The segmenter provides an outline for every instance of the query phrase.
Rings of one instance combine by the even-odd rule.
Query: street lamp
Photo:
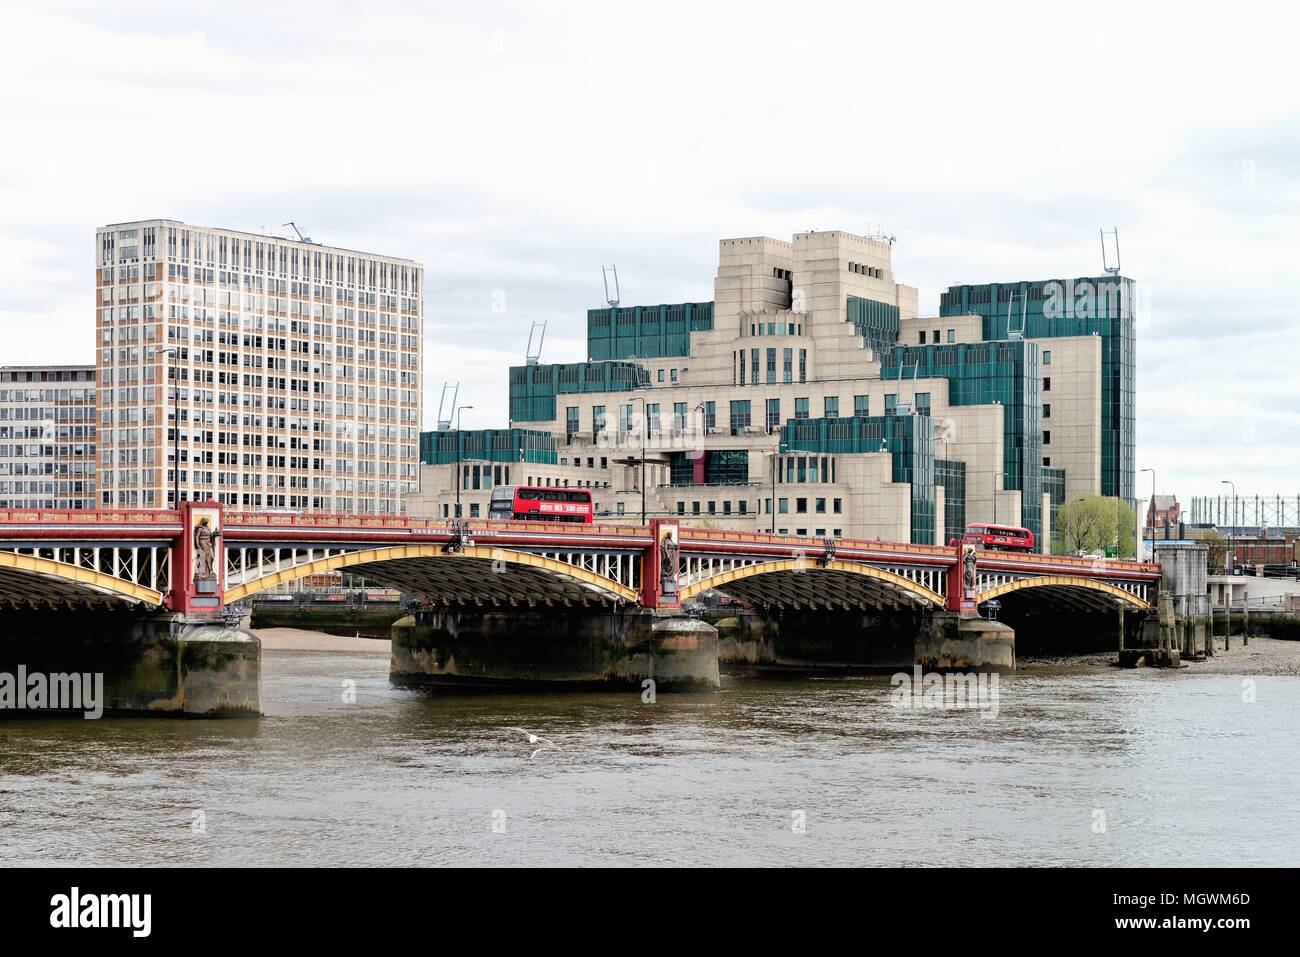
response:
[[[1235,488],[1235,483],[1231,480],[1222,480],[1220,484],[1229,484],[1232,490],[1233,506],[1232,512],[1233,520],[1233,537],[1235,541],[1235,529],[1237,525],[1237,494]],[[1233,552],[1233,571],[1235,574],[1235,546]]]
[[[998,478],[999,468],[995,467],[992,474],[992,488],[993,510],[993,524],[997,525],[997,502]],[[996,406],[1001,406],[1001,401],[995,399],[993,403]]]
[[[466,409],[474,409],[472,405],[457,406],[455,418],[456,422],[456,439],[457,445],[456,468],[456,490],[455,517],[460,520],[461,514],[461,474],[462,470],[461,457],[461,452],[463,444],[463,436],[460,423],[460,413]]]
[[[172,414],[173,428],[173,508],[179,509],[179,454],[178,450],[179,438],[179,414],[178,410],[179,394],[179,375],[173,378]],[[164,354],[171,357],[177,357],[180,351],[176,346],[163,350]]]
[[[771,497],[769,501],[769,511],[771,522],[770,534],[776,534],[776,503],[775,488],[780,454],[791,450],[783,443],[778,443],[772,450],[762,453],[772,459],[771,486]]]
[[[1152,475],[1152,493],[1149,505],[1149,534],[1148,539],[1151,543],[1154,557],[1154,537],[1155,519],[1154,506],[1156,482],[1156,476],[1154,468],[1148,468],[1146,469],[1141,469],[1140,473],[1150,472]]]
[[[640,431],[640,452],[639,456],[640,464],[641,515],[640,520],[641,525],[646,525],[646,477],[645,473],[646,457],[646,431],[648,427],[648,421],[646,421],[646,401],[645,396],[631,396],[631,402],[641,401],[642,405],[642,427]]]

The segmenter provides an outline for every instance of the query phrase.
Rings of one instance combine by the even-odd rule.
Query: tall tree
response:
[[[1224,534],[1216,529],[1211,529],[1199,537],[1199,541],[1208,546],[1208,566],[1212,572],[1222,572],[1225,567],[1225,561],[1229,540]]]
[[[1083,496],[1062,505],[1058,511],[1056,528],[1052,543],[1052,551],[1057,554],[1071,554],[1100,552],[1117,544],[1119,557],[1132,557],[1135,553],[1133,508],[1119,499],[1100,496]]]

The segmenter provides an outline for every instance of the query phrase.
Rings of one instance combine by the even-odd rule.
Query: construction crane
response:
[[[290,221],[282,225],[282,229],[285,226],[291,227],[294,231],[299,241],[305,243],[312,243],[312,239],[308,236],[304,235],[294,222]]]

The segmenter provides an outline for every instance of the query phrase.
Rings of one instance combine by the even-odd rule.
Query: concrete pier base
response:
[[[1120,649],[1118,664],[1127,667],[1149,667],[1178,668],[1190,661],[1202,661],[1211,651],[1213,615],[1207,595],[1206,585],[1208,549],[1203,544],[1172,543],[1156,543],[1154,550],[1156,561],[1161,565],[1161,581],[1156,595],[1154,612],[1143,619],[1136,638]]]
[[[763,615],[750,615],[719,621],[719,653],[725,671],[886,671],[909,670],[915,665],[936,670],[1014,671],[1015,667],[1015,631],[1007,625],[976,618],[962,618],[951,612],[896,611],[866,613],[843,611],[789,611]]]
[[[926,613],[906,611],[878,612],[792,610],[741,616],[718,621],[719,655],[725,671],[740,672],[785,671],[891,671],[913,667],[917,633],[928,626]]]
[[[934,613],[928,629],[917,635],[915,664],[929,670],[949,671],[1014,672],[1016,667],[1015,646],[1015,631],[1006,623],[975,617],[959,617],[955,612]]]
[[[390,677],[395,683],[516,688],[643,688],[645,680],[653,680],[657,691],[708,690],[720,687],[717,630],[712,626],[696,619],[660,616],[640,609],[550,609],[533,612],[469,610],[422,612],[399,619],[392,627]]]
[[[256,716],[260,714],[260,642],[249,631],[202,618],[125,610],[60,612],[15,610],[6,615],[5,629],[0,634],[0,672],[14,674],[21,665],[27,675],[101,675],[103,713],[110,715],[147,714],[204,717]],[[0,718],[17,714],[0,708]]]
[[[229,627],[219,623],[197,623],[182,626],[176,638],[179,681],[175,703],[184,714],[192,716],[260,716],[260,641],[250,632],[241,627]]]

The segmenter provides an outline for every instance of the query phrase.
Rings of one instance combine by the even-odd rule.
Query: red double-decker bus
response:
[[[1022,527],[993,524],[971,524],[966,527],[963,541],[984,549],[1027,552],[1032,552],[1035,546],[1033,533]]]
[[[589,523],[593,521],[592,497],[590,492],[583,489],[525,486],[495,486],[492,492],[489,507],[489,518],[500,520],[521,520]]]

